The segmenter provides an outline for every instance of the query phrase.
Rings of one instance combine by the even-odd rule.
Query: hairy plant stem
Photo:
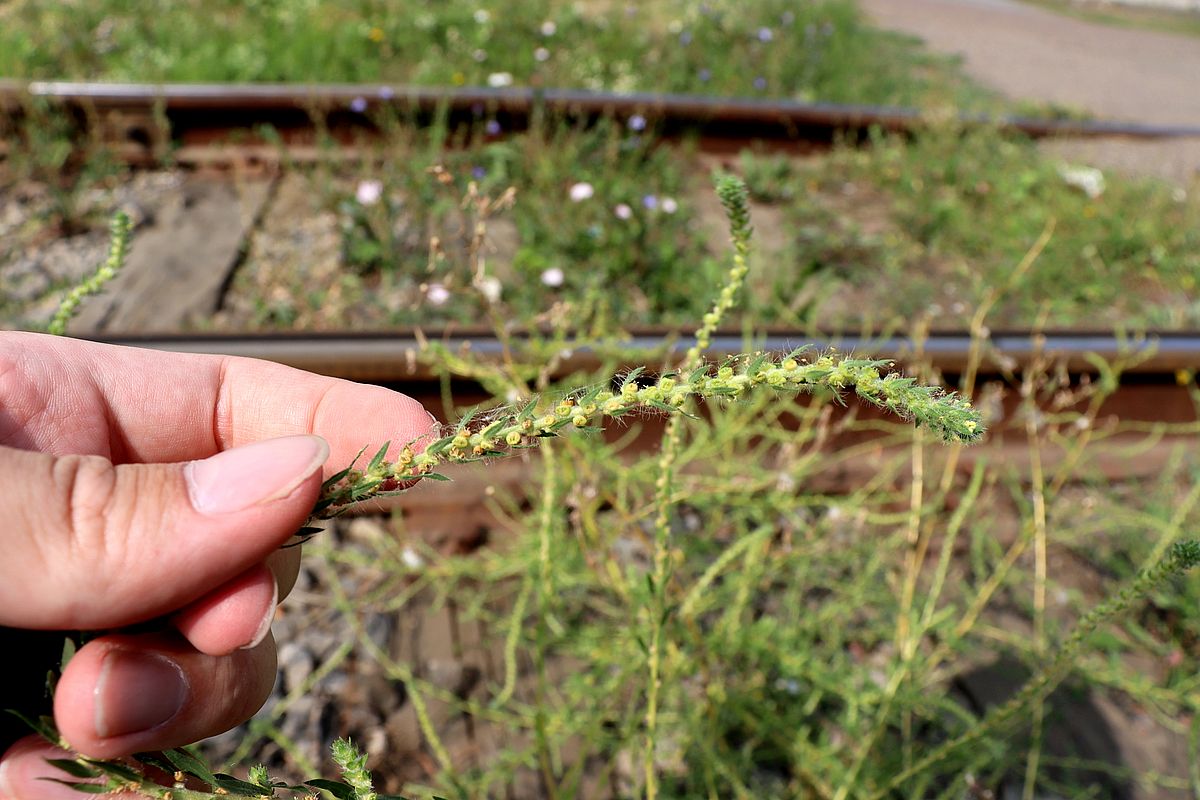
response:
[[[667,373],[648,385],[638,385],[641,368],[627,375],[615,392],[599,387],[578,391],[553,403],[536,396],[519,410],[503,409],[484,415],[468,415],[448,433],[420,448],[419,442],[406,444],[395,461],[386,461],[387,444],[360,470],[349,466],[326,481],[311,518],[326,519],[336,515],[342,506],[376,497],[394,494],[416,481],[432,478],[445,479],[434,471],[440,465],[497,459],[540,445],[544,440],[574,432],[596,432],[607,420],[638,413],[693,416],[685,409],[690,400],[734,400],[755,391],[826,391],[839,398],[852,391],[861,399],[935,432],[943,441],[974,442],[985,432],[980,415],[967,400],[933,387],[918,385],[914,379],[880,372],[890,361],[845,358],[827,353],[808,362],[802,348],[781,358],[762,354],[730,360],[715,368],[704,364],[687,375]]]
[[[668,593],[670,578],[672,542],[670,520],[673,472],[682,440],[680,416],[676,414],[668,421],[661,450],[655,487],[655,529],[647,662],[648,675],[647,704],[645,717],[646,745],[644,757],[645,793],[647,800],[656,800],[658,793],[656,762],[659,700],[662,683],[663,631],[669,611]],[[704,317],[693,344],[685,355],[680,371],[690,373],[701,368],[703,353],[724,316],[734,305],[747,273],[751,233],[748,192],[742,181],[730,176],[718,177],[716,191],[728,218],[733,249],[733,263],[713,307]],[[695,401],[685,396],[679,407]]]
[[[74,287],[61,302],[47,328],[48,333],[56,335],[65,335],[67,323],[78,313],[81,302],[87,297],[97,293],[120,272],[126,260],[132,224],[128,215],[123,212],[116,212],[110,224],[110,246],[107,258],[96,270],[93,274]]]

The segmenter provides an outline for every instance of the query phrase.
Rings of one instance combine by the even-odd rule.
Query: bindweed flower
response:
[[[756,37],[760,42],[767,43],[771,42],[773,40],[774,36],[772,29],[764,26],[759,28],[757,32]]]
[[[486,177],[487,171],[484,167],[476,165],[472,167],[471,172],[472,177],[477,180],[481,180]]]
[[[395,92],[393,88],[389,86],[381,86],[378,91],[377,94],[380,99],[387,101],[393,99],[395,96]]]
[[[706,68],[702,68],[698,71],[697,76],[698,80],[703,83],[706,83],[710,81],[712,77],[712,73],[710,69]]]
[[[490,119],[485,124],[484,130],[487,135],[491,136],[495,136],[502,132],[502,127],[498,121],[494,119]]]
[[[540,29],[542,36],[547,37],[553,36],[557,31],[557,26],[555,22],[551,20],[546,20],[541,24]]]
[[[759,76],[754,79],[753,83],[753,87],[757,90],[762,91],[767,88],[767,82],[766,78],[762,76]]]
[[[1091,167],[1062,165],[1059,169],[1059,175],[1068,186],[1081,192],[1094,201],[1104,194],[1105,187],[1105,179],[1102,171]]]
[[[546,62],[550,57],[551,53],[546,47],[537,47],[534,52],[534,57],[537,62]]]
[[[693,40],[693,35],[690,31],[684,30],[679,35],[679,41],[681,45],[686,46],[691,44]]]
[[[678,210],[678,203],[674,198],[666,197],[661,200],[661,208],[664,213],[673,214]]]
[[[562,269],[557,267],[552,267],[543,271],[541,275],[541,282],[548,287],[555,288],[562,286],[565,279],[565,275]]]
[[[410,546],[405,546],[401,552],[401,560],[405,566],[412,570],[417,570],[421,568],[425,565],[425,560],[415,549]]]
[[[377,180],[362,180],[357,186],[355,194],[356,201],[361,205],[366,206],[370,206],[375,204],[381,199],[383,187],[381,182]]]
[[[639,132],[645,130],[647,123],[646,118],[640,114],[634,114],[629,119],[626,126],[631,130]]]
[[[631,219],[633,215],[633,209],[628,204],[620,203],[614,207],[614,214],[618,219],[625,220]]]
[[[577,182],[571,186],[568,193],[571,200],[577,203],[593,198],[595,191],[591,183],[583,182]]]
[[[484,9],[478,9],[473,13],[473,18],[476,23],[482,25],[487,24],[490,20],[490,13]]]
[[[483,63],[487,58],[487,52],[482,49],[477,49],[473,51],[472,56],[473,60],[478,63]]]
[[[364,113],[368,107],[368,103],[365,97],[359,96],[351,99],[349,106],[350,110],[356,113]]]
[[[438,306],[444,305],[451,299],[451,294],[447,288],[441,283],[435,283],[428,286],[426,293],[426,298],[431,305]]]
[[[488,75],[487,80],[488,86],[492,88],[503,88],[513,85],[513,75],[508,72],[496,72]]]
[[[502,292],[502,284],[500,280],[493,276],[484,276],[476,281],[475,285],[488,302],[492,304],[496,303],[500,300]]]
[[[654,210],[658,208],[659,204],[658,198],[652,194],[648,194],[642,197],[642,203],[643,207],[649,210]]]

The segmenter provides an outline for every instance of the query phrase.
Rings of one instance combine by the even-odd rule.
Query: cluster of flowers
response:
[[[635,412],[690,415],[687,408],[690,399],[735,399],[761,386],[782,391],[829,391],[839,396],[850,390],[866,401],[930,429],[947,442],[973,443],[984,434],[980,415],[967,400],[932,387],[918,385],[914,379],[881,372],[890,362],[823,355],[810,362],[801,357],[804,348],[779,359],[764,354],[732,360],[715,369],[706,363],[686,376],[671,372],[646,385],[640,385],[641,368],[627,375],[615,391],[594,387],[549,404],[536,397],[519,409],[494,412],[481,419],[470,414],[452,430],[424,446],[406,444],[395,461],[386,461],[388,445],[384,445],[363,469],[347,468],[326,481],[312,518],[323,519],[336,515],[342,506],[405,489],[409,483],[426,478],[445,479],[434,471],[439,465],[502,457],[539,445],[542,439],[574,431],[599,431],[606,418],[616,418]]]

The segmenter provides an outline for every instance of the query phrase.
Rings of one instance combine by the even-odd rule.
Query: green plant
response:
[[[1096,383],[1074,389],[1043,367],[1030,371],[1024,391],[1031,458],[1051,443],[1066,443],[1066,459],[1025,482],[978,461],[960,482],[959,447],[927,448],[925,430],[959,443],[979,437],[983,418],[963,401],[900,377],[884,377],[877,362],[828,356],[751,356],[718,366],[700,364],[698,347],[651,381],[640,372],[578,388],[547,386],[537,365],[485,369],[464,356],[440,353],[445,367],[480,378],[501,397],[535,379],[539,390],[514,408],[467,415],[437,438],[388,462],[385,446],[365,466],[329,481],[317,513],[329,516],[349,502],[388,492],[444,464],[488,460],[537,446],[545,475],[513,547],[462,559],[438,558],[418,574],[398,561],[396,582],[371,588],[368,598],[351,598],[349,587],[331,577],[332,606],[356,618],[370,602],[396,612],[422,592],[460,605],[467,618],[496,627],[502,671],[484,697],[456,695],[430,683],[417,668],[379,649],[358,624],[359,643],[392,679],[402,681],[437,769],[435,789],[409,784],[405,792],[492,797],[524,771],[535,773],[541,795],[582,795],[587,780],[609,781],[620,795],[881,797],[893,791],[918,797],[994,786],[1030,749],[1011,735],[1019,721],[1039,725],[1051,689],[1075,670],[1091,681],[1116,680],[1094,664],[1102,625],[1143,598],[1177,595],[1169,580],[1196,561],[1197,545],[1179,542],[1196,502],[1187,500],[1137,561],[1143,566],[1121,592],[1110,590],[1069,632],[1061,632],[1045,607],[1047,532],[1056,525],[1081,525],[1080,542],[1096,539],[1074,508],[1054,511],[1068,476],[1088,459],[1088,446],[1112,434],[1096,421],[1125,364],[1104,365]],[[1039,633],[1010,647],[1034,672],[1024,690],[989,714],[965,710],[940,688],[964,666],[951,659],[995,644],[1005,632],[983,614],[996,598],[1029,606]],[[461,763],[434,718],[439,707],[501,729],[505,745],[490,761]],[[745,272],[749,228],[743,189],[727,182],[721,192],[731,212],[736,261],[698,337],[700,343],[734,301]],[[826,403],[797,404],[795,390],[819,390],[827,399],[851,393],[922,423],[915,434],[868,419],[855,424],[832,421]],[[660,458],[622,458],[619,445],[597,436],[563,436],[609,424],[613,418],[641,426],[668,419]],[[820,490],[821,470],[847,469],[866,453],[871,473],[845,497]],[[1016,536],[1004,541],[993,527],[1009,491],[1020,513]],[[1026,769],[1028,788],[1053,786],[1058,765],[1047,755]],[[1140,696],[1195,711],[1187,684],[1171,695],[1126,685]],[[314,549],[333,566],[363,558],[318,536]],[[874,432],[874,438],[836,450],[823,446],[840,429]],[[1086,408],[1043,416],[1038,396],[1085,404]],[[1028,551],[1034,554],[1032,601],[1018,583]],[[69,762],[90,778],[118,779],[99,764]],[[706,399],[705,418],[681,425],[697,399]],[[1046,232],[1016,271],[1027,270],[1051,236]],[[506,513],[518,518],[521,497],[499,498]],[[370,561],[398,560],[386,540]],[[978,325],[1003,294],[1002,286],[978,312]],[[906,466],[913,474],[908,484],[896,482]]]

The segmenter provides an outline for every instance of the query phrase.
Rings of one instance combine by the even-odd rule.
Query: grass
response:
[[[1195,455],[1181,442],[1157,476],[1108,485],[1091,465],[1147,445],[1168,429],[1144,430],[1097,416],[1105,390],[1095,385],[1033,429],[1008,428],[997,436],[1043,460],[1043,475],[1034,479],[999,456],[948,451],[881,419],[839,416],[823,401],[801,404],[766,395],[706,410],[706,422],[684,426],[674,466],[668,523],[672,532],[653,769],[661,797],[874,797],[954,736],[974,736],[987,701],[987,665],[1000,664],[1017,686],[1062,644],[1079,618],[1200,523]],[[432,721],[419,734],[435,768],[393,753],[374,762],[384,785],[412,796],[638,796],[642,793],[647,649],[652,618],[658,460],[630,448],[629,435],[564,439],[540,465],[542,480],[526,492],[496,494],[494,543],[468,556],[441,555],[420,545],[420,529],[398,515],[370,541],[313,541],[341,613],[423,615],[452,606],[455,630],[474,631],[455,658],[483,673],[481,683],[458,697],[429,682],[422,663],[389,659],[360,630],[359,648],[423,699]],[[1091,713],[1115,697],[1144,709],[1142,736],[1177,748],[1199,695],[1193,613],[1200,584],[1193,575],[1157,589],[1126,616],[1085,639],[1065,690],[1029,701],[1019,724],[988,730],[969,748],[948,750],[894,787],[904,796],[946,796],[982,789],[1115,796],[1132,786],[1185,788],[1189,776],[1110,755],[1110,764],[1063,732],[1063,716]],[[1014,378],[1049,398],[1065,391],[1051,370]],[[1109,715],[1091,733],[1104,739],[1121,723]],[[657,440],[663,429],[645,418],[631,423]],[[846,472],[862,478],[837,492]],[[1200,433],[1194,424],[1173,429],[1175,435]],[[969,701],[956,687],[977,686]]]
[[[723,226],[705,187],[708,164],[688,147],[660,147],[653,133],[611,123],[581,130],[550,119],[526,134],[489,135],[483,118],[470,130],[415,132],[400,126],[378,150],[377,165],[348,171],[325,167],[293,173],[251,240],[218,316],[204,325],[229,329],[402,327],[477,324],[499,317],[523,325],[545,324],[551,315],[571,315],[583,330],[608,331],[643,325],[687,326],[707,312],[707,299],[693,287],[717,280]],[[893,330],[924,318],[936,329],[962,328],[994,286],[1004,284],[1028,247],[1053,222],[1053,233],[1044,251],[992,314],[996,327],[1187,329],[1200,325],[1200,195],[1154,181],[1107,175],[1096,197],[1070,184],[1064,165],[1042,157],[1032,142],[991,130],[933,126],[910,139],[877,135],[863,147],[840,145],[826,155],[801,160],[746,150],[733,165],[747,180],[755,197],[761,237],[744,310],[731,319],[810,330]],[[35,258],[60,217],[53,194],[45,194],[43,223],[26,226],[11,242],[10,266]],[[40,296],[18,302],[19,281],[4,307],[11,324],[38,324],[59,284],[48,284]],[[87,215],[99,221],[118,195],[90,191]]]
[[[678,0],[646,4],[450,0],[434,7],[414,0],[292,3],[276,0],[243,3],[226,0],[193,0],[172,4],[169,13],[149,15],[129,0],[102,0],[80,8],[30,1],[8,4],[0,14],[0,73],[13,78],[146,81],[385,82],[439,86],[503,84],[799,98],[913,105],[935,92],[962,104],[984,95],[960,79],[947,60],[931,57],[903,39],[867,27],[851,1],[823,0],[799,5],[781,0],[760,0],[748,5],[727,0],[700,4]]]
[[[1200,12],[1165,8],[1141,7],[1111,3],[1081,3],[1076,0],[1020,0],[1023,2],[1087,21],[1115,26],[1191,36],[1200,36]]]

